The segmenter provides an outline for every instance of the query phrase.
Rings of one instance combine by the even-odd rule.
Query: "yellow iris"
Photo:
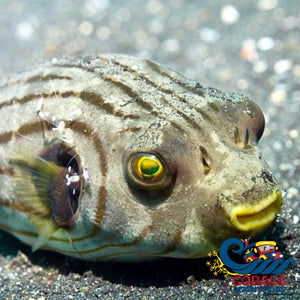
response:
[[[137,157],[133,164],[136,173],[141,179],[148,180],[152,180],[150,181],[156,180],[160,177],[164,170],[164,168],[162,164],[159,159],[152,155],[148,155],[150,156],[145,156]]]

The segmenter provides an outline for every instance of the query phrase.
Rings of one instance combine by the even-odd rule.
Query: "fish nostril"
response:
[[[204,170],[204,173],[206,176],[209,172],[211,168],[211,162],[208,154],[206,150],[203,146],[201,146],[199,147],[202,155],[202,162]]]
[[[239,147],[243,149],[248,149],[252,147],[249,144],[249,132],[248,128],[246,128],[245,133],[243,138],[241,138],[240,133],[238,127],[235,127],[234,132],[234,138],[235,142]]]

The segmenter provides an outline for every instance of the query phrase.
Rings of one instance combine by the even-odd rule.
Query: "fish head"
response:
[[[135,214],[130,213],[126,219],[126,228],[121,231],[134,232],[138,224],[151,224],[151,229],[139,242],[145,253],[151,256],[192,257],[205,256],[211,249],[217,249],[224,240],[230,237],[248,238],[267,228],[274,220],[280,209],[282,198],[276,181],[258,149],[257,144],[263,133],[265,124],[263,113],[256,103],[248,98],[238,94],[225,94],[214,89],[206,89],[204,95],[208,102],[207,106],[201,109],[206,116],[206,121],[194,119],[195,124],[189,123],[179,115],[176,121],[177,127],[165,120],[160,119],[153,123],[142,134],[138,132],[126,137],[122,150],[116,151],[112,160],[119,163],[119,169],[113,173],[119,175],[117,180],[113,179],[114,194],[122,195],[122,207],[133,205]],[[122,217],[118,214],[115,220],[110,224],[109,229],[114,227],[118,218],[124,219],[126,211],[120,209]]]

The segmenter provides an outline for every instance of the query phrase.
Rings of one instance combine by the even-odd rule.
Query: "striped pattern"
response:
[[[32,245],[38,235],[28,216],[36,213],[32,207],[22,204],[16,195],[13,183],[14,170],[8,160],[25,149],[37,156],[45,149],[45,140],[75,140],[74,148],[80,158],[81,167],[88,169],[90,181],[80,200],[80,212],[75,227],[69,231],[60,230],[47,241],[44,248],[87,260],[130,258],[139,259],[154,256],[189,257],[203,256],[222,239],[216,242],[215,235],[224,238],[238,232],[231,225],[227,210],[241,201],[250,201],[240,194],[253,186],[251,179],[240,178],[247,167],[254,177],[266,165],[258,159],[256,146],[248,153],[235,145],[234,132],[237,125],[244,129],[240,119],[246,119],[243,110],[255,108],[252,101],[238,94],[226,94],[214,89],[206,88],[186,78],[151,61],[120,55],[113,55],[70,60],[66,59],[45,63],[11,77],[1,83],[0,104],[0,213],[0,228],[13,234],[25,242]],[[176,183],[170,195],[157,205],[153,206],[142,203],[129,187],[124,175],[124,162],[130,153],[152,151],[160,154],[169,165],[176,166],[177,172]],[[41,111],[65,124],[63,130],[55,130],[54,122],[42,122],[36,111],[41,102]],[[226,191],[228,180],[243,180],[233,191]],[[275,186],[271,184],[263,188],[267,193]],[[257,193],[264,194],[258,179]],[[84,114],[73,116],[79,108]],[[244,166],[237,166],[237,156]],[[223,196],[228,199],[220,204]],[[229,164],[232,168],[232,174],[228,170]]]

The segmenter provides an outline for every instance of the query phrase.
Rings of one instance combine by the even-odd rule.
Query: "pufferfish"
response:
[[[11,76],[0,83],[0,228],[12,234],[35,250],[41,248],[86,260],[117,259],[132,259],[136,260],[158,257],[193,258],[206,256],[208,252],[219,247],[224,240],[230,237],[247,238],[264,230],[273,222],[280,210],[282,198],[277,182],[257,148],[257,144],[264,131],[264,117],[260,108],[248,97],[235,93],[225,93],[213,88],[208,88],[152,61],[124,55],[103,55],[74,59],[55,59]]]

